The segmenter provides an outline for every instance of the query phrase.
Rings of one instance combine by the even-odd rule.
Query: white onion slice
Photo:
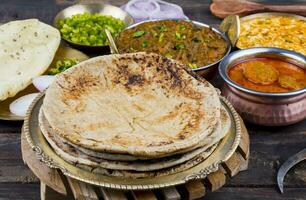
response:
[[[12,102],[9,107],[11,113],[12,113],[18,116],[25,117],[27,111],[30,105],[33,101],[40,93],[32,93],[27,95],[26,95],[19,98]]]
[[[132,15],[136,22],[153,19],[188,19],[188,17],[184,15],[183,9],[179,6],[175,4],[170,3],[160,0],[130,0],[126,5],[122,6],[122,10],[123,9]]]
[[[132,15],[135,20],[140,19],[148,19],[149,17],[148,13],[147,12],[143,12],[143,10],[138,7],[142,6],[144,5],[140,5],[136,3],[140,0],[132,0],[130,1],[122,8]],[[144,0],[141,0],[141,2],[143,2],[145,4],[148,2]]]
[[[33,85],[41,92],[45,90],[52,82],[54,80],[54,76],[50,75],[42,75],[44,76],[40,76],[33,79]]]
[[[184,19],[188,19],[188,17],[184,14],[183,9],[179,6],[175,4],[170,3],[160,0],[156,0],[160,5],[160,12],[158,13],[157,14],[158,17],[163,19],[164,18],[173,18]]]

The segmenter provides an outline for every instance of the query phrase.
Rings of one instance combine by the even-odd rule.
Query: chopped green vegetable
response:
[[[51,68],[48,72],[49,75],[55,75],[64,71],[71,67],[79,62],[78,59],[73,59],[65,58],[62,60],[58,60],[55,65],[55,67]]]
[[[159,40],[157,41],[162,42],[164,37],[164,33],[161,33],[159,37]]]
[[[176,31],[175,34],[176,39],[180,40],[182,37],[180,33]]]
[[[197,66],[195,63],[194,63],[189,63],[188,66],[193,69],[198,67]]]
[[[138,31],[134,33],[133,36],[135,38],[139,37],[145,34],[145,31]]]
[[[181,44],[176,44],[175,46],[175,50],[178,50],[186,48],[185,47],[185,45]]]
[[[158,37],[158,33],[152,30],[153,37],[157,38]]]
[[[167,25],[161,24],[163,25],[159,25],[155,27],[161,32],[166,32],[167,31],[166,26]]]
[[[180,30],[185,30],[186,28],[186,26],[185,25],[181,25],[180,28]]]
[[[124,29],[125,25],[123,21],[119,19],[115,18],[111,16],[102,15],[98,13],[93,14],[87,13],[82,14],[77,14],[65,19],[59,21],[59,29],[61,33],[63,38],[74,43],[85,45],[90,45],[94,46],[101,45],[106,45],[108,42],[106,34],[104,29],[108,29],[111,33],[114,38],[118,33]]]
[[[166,53],[168,54],[165,54],[165,58],[166,57],[171,59],[173,57],[170,53]]]
[[[143,43],[141,44],[143,48],[149,47],[148,46],[148,41],[144,40],[146,41],[141,42]]]

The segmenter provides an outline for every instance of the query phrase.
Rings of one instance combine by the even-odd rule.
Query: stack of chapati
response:
[[[163,175],[180,172],[204,161],[215,149],[219,141],[223,138],[230,128],[230,119],[226,111],[221,105],[217,92],[208,82],[194,75],[182,65],[172,60],[160,56],[156,54],[134,53],[96,57],[81,63],[56,76],[55,80],[47,90],[39,118],[41,131],[55,152],[65,160],[82,168],[93,172],[111,176],[117,176],[137,178]]]

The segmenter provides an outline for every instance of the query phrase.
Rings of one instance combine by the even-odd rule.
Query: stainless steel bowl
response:
[[[184,20],[185,21],[191,22],[197,26],[200,27],[204,27],[209,28],[213,31],[218,34],[226,41],[227,45],[227,50],[224,56],[220,59],[210,64],[205,66],[201,66],[192,70],[202,76],[206,78],[206,79],[210,79],[215,75],[217,71],[218,65],[222,59],[230,53],[231,49],[231,45],[229,40],[225,34],[219,30],[210,26],[210,25],[202,23],[197,21],[189,20]],[[124,29],[123,31],[129,29],[133,28],[141,24],[149,22],[159,21],[163,21],[165,19],[158,19],[154,20],[147,20],[133,24]],[[171,20],[178,20],[178,19],[170,19]],[[179,19],[180,20],[182,20],[184,19]]]
[[[279,93],[269,93],[252,90],[239,85],[230,79],[228,72],[230,68],[239,62],[252,58],[261,57],[278,59],[295,65],[305,70],[306,70],[306,57],[303,55],[292,51],[276,48],[251,48],[237,51],[232,53],[221,61],[219,67],[219,72],[225,83],[222,93],[233,105],[245,120],[257,124],[271,126],[279,126],[292,124],[302,120],[306,119],[306,87],[302,89],[289,92]]]
[[[100,14],[112,16],[121,20],[125,23],[126,26],[129,26],[134,23],[134,20],[131,15],[121,9],[121,8],[114,6],[102,3],[90,3],[88,4],[78,4],[68,7],[65,9],[59,12],[54,19],[53,25],[57,28],[59,28],[59,21],[72,16],[76,14],[87,13],[100,13]],[[79,44],[65,39],[65,38],[61,38],[65,41],[72,46],[80,50],[85,51],[91,53],[98,53],[102,54],[110,52],[109,47],[108,45],[92,46]]]

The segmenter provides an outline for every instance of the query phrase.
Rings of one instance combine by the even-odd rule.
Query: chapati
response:
[[[62,141],[59,137],[50,126],[46,120],[43,113],[41,108],[39,116],[39,123],[42,132],[48,142],[55,152],[64,159],[72,163],[76,163],[85,165],[90,166],[95,168],[99,167],[108,169],[121,170],[147,171],[159,170],[164,168],[168,168],[185,162],[192,159],[197,156],[202,154],[208,149],[212,146],[220,140],[214,141],[216,142],[209,145],[203,146],[187,153],[177,155],[163,158],[159,159],[151,159],[151,160],[130,162],[116,161],[98,158],[94,156],[90,156],[85,154],[74,147]],[[222,108],[221,111],[222,120],[218,124],[217,128],[214,131],[225,133],[227,133],[230,126],[230,119],[224,108]]]
[[[205,80],[195,76],[182,65],[174,61],[155,54],[135,53],[127,54],[100,56],[83,62],[58,75],[47,90],[42,107],[46,118],[52,128],[59,136],[72,143],[81,147],[95,151],[111,153],[117,153],[149,157],[163,156],[186,149],[191,150],[196,148],[198,144],[211,134],[220,117],[220,101],[217,93],[213,86]]]
[[[216,148],[218,144],[216,144],[211,147],[203,152],[199,155],[194,158],[183,163],[172,167],[166,168],[159,170],[149,171],[139,172],[131,170],[112,170],[99,167],[92,167],[78,163],[78,164],[75,165],[83,169],[88,170],[94,173],[110,176],[129,178],[137,178],[154,177],[163,176],[178,173],[184,171],[193,167],[197,165],[202,162],[210,156]]]
[[[222,131],[220,131],[221,125],[220,127],[220,123],[217,123],[213,131],[197,145],[188,149],[186,149],[169,154],[166,156],[169,156],[177,154],[181,154],[193,149],[205,146],[209,146],[216,143],[220,140],[227,134],[230,127],[230,119],[227,112],[222,107],[221,110],[221,116],[220,116],[222,123]],[[125,154],[107,153],[103,152],[99,152],[87,149],[71,143],[63,138],[60,138],[63,142],[72,146],[79,151],[89,156],[91,156],[108,160],[121,161],[129,161],[144,160],[148,160],[151,158],[146,157],[142,157]],[[157,156],[154,158],[158,158],[161,156]],[[53,130],[54,134],[57,134],[54,132]],[[48,122],[47,123],[49,126]]]

